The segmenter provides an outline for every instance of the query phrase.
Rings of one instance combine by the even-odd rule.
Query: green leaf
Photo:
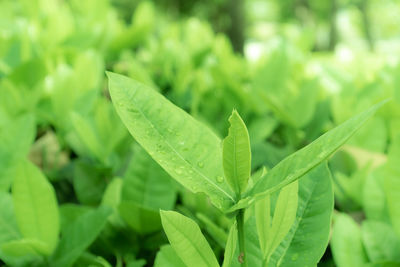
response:
[[[108,72],[110,93],[117,112],[132,135],[139,143],[153,158],[160,165],[175,179],[194,193],[203,192],[209,196],[213,204],[222,210],[232,206],[235,198],[226,182],[220,179],[223,175],[222,162],[222,155],[220,145],[220,139],[208,128],[195,120],[185,112],[171,103],[163,96],[147,86],[121,75]]]
[[[180,258],[187,266],[210,267],[219,265],[213,252],[207,241],[203,235],[198,225],[192,220],[176,212],[170,211],[160,211],[162,223],[165,232],[171,245]]]
[[[174,250],[171,245],[165,245],[161,247],[159,252],[158,252],[155,260],[154,267],[186,267],[186,266],[178,256]]]
[[[332,185],[330,172],[326,164],[323,164],[309,172],[303,179],[299,180],[298,203],[296,218],[289,232],[271,256],[270,261],[272,267],[279,263],[282,266],[316,266],[325,252],[328,242],[330,230],[330,225],[333,209],[334,202]]]
[[[270,194],[261,199],[255,202],[255,213],[257,232],[259,239],[260,246],[264,259],[266,258],[269,250],[270,240],[271,234],[272,236],[271,229],[271,207]]]
[[[237,226],[235,222],[231,227],[229,233],[225,248],[224,257],[224,259],[222,267],[230,267],[236,251],[237,241],[238,234],[237,233]]]
[[[106,158],[106,154],[104,146],[99,139],[99,137],[92,124],[86,119],[81,115],[79,113],[73,112],[71,116],[72,125],[78,136],[82,142],[91,153],[99,160],[104,162]]]
[[[335,222],[332,235],[331,243],[331,247],[334,260],[338,267],[357,266],[364,266],[368,261],[362,242],[362,236],[360,228],[352,218],[346,214],[342,213],[335,218]]]
[[[47,250],[46,254],[49,255],[55,248],[57,244],[59,231],[60,227],[58,207],[54,189],[36,166],[25,159],[17,168],[12,189],[12,195],[16,218],[18,226],[24,238],[36,240],[40,241],[47,245]]]
[[[46,255],[48,252],[48,246],[47,244],[35,239],[19,239],[21,240],[16,240],[10,241],[1,245],[1,250],[8,256],[14,257],[35,256],[39,258],[43,255]]]
[[[349,139],[381,106],[388,101],[382,101],[360,114],[355,116],[347,121],[326,133],[310,144],[287,157],[270,170],[264,178],[259,180],[245,195],[246,197],[237,204],[227,211],[232,211],[249,206],[255,199],[258,199],[267,194],[270,194],[278,190],[284,186],[298,179],[325,160]]]
[[[372,262],[395,261],[400,262],[400,239],[399,239],[391,226],[385,223],[377,221],[365,220],[362,225],[362,238],[369,258]]]
[[[12,240],[19,239],[21,236],[18,229],[16,219],[14,214],[14,210],[12,200],[10,194],[1,192],[0,195],[0,244]]]
[[[389,152],[387,165],[385,167],[384,185],[384,189],[386,197],[390,219],[393,225],[393,227],[399,237],[400,237],[400,167],[399,163],[400,157],[400,135],[392,142]]]
[[[95,210],[88,211],[79,217],[71,224],[67,226],[55,252],[50,260],[50,265],[55,266],[64,267],[71,266],[74,262],[96,238],[98,236],[105,225],[109,216],[113,211],[108,207],[103,206]]]
[[[153,209],[144,207],[139,204],[135,202],[129,201],[122,201],[118,208],[119,213],[123,220],[133,229],[137,232],[142,234],[146,234],[154,232],[161,229],[161,225],[160,216],[158,210]]]
[[[367,219],[372,220],[376,220],[388,222],[390,221],[385,192],[384,189],[384,182],[386,174],[385,166],[381,166],[368,175],[365,182],[364,186],[363,195],[363,208],[366,215]]]
[[[229,119],[230,125],[228,136],[223,141],[223,164],[225,177],[228,183],[239,198],[241,193],[246,189],[251,170],[251,155],[249,135],[245,124],[236,110],[233,110],[232,114]]]
[[[176,190],[173,181],[167,173],[144,151],[144,149],[137,145],[134,149],[133,157],[124,175],[123,184],[121,195],[123,201],[131,201],[143,207],[154,209],[158,215],[159,209],[172,209],[176,201]]]
[[[208,216],[201,213],[196,213],[196,216],[202,224],[204,224],[205,225],[201,227],[218,243],[216,244],[221,245],[219,246],[224,247],[227,240],[228,236],[225,230],[212,221]]]
[[[17,118],[0,128],[0,191],[8,191],[12,183],[12,179],[14,175],[14,172],[17,167],[17,163],[27,155],[36,135],[35,130],[35,123],[33,115],[25,115]]]
[[[271,225],[263,226],[271,228],[260,232],[265,235],[259,237],[264,259],[268,261],[271,254],[278,246],[280,244],[291,228],[292,225],[295,220],[298,202],[298,183],[297,181],[283,188],[279,194],[276,204],[274,214]],[[264,222],[268,223],[271,220],[267,217],[271,216],[267,213],[265,219],[261,219],[261,223]],[[260,217],[260,210],[256,214]],[[257,229],[262,228],[257,224]],[[269,212],[269,208],[266,208],[266,212]]]
[[[79,201],[81,203],[85,205],[98,205],[100,202],[104,191],[106,187],[106,179],[109,174],[109,170],[102,165],[93,163],[93,162],[78,159],[74,163],[73,184],[74,190]]]

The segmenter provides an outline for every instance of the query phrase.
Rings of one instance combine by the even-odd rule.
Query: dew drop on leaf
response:
[[[216,179],[218,183],[222,183],[224,180],[225,179],[221,176],[217,176]]]

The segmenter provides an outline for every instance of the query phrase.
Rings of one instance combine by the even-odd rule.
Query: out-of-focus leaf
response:
[[[346,214],[342,213],[337,215],[335,219],[331,242],[331,248],[333,255],[334,260],[338,267],[357,266],[364,266],[368,261],[368,259],[363,246],[361,229],[351,217]]]
[[[390,225],[377,221],[367,220],[362,223],[362,237],[365,248],[370,261],[375,262],[394,261],[398,261],[400,264],[400,237],[399,239],[391,226]]]
[[[47,249],[40,249],[42,253],[49,255],[53,252],[58,242],[59,228],[60,230],[59,214],[55,192],[52,186],[43,175],[38,168],[28,161],[24,161],[19,164],[15,174],[12,190],[13,201],[17,223],[22,235],[26,239],[32,239],[33,244],[42,242]]]
[[[154,267],[185,267],[188,265],[185,265],[179,257],[174,250],[171,245],[165,245],[161,247],[159,252],[157,253],[154,265]]]
[[[112,213],[110,207],[101,207],[95,210],[89,211],[80,216],[71,224],[67,226],[59,243],[56,250],[53,254],[50,260],[50,265],[63,267],[72,266],[73,263],[96,238],[100,233],[107,221],[108,216]]]

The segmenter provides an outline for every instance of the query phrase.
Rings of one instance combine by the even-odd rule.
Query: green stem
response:
[[[236,218],[237,222],[238,231],[239,247],[239,261],[243,267],[247,267],[247,256],[245,250],[245,245],[244,226],[244,209],[240,209],[238,214]]]

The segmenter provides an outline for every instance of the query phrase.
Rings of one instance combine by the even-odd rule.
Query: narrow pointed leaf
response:
[[[203,192],[209,196],[214,205],[223,210],[231,206],[234,201],[234,195],[225,181],[220,179],[223,175],[222,162],[222,155],[220,145],[221,140],[210,130],[181,109],[171,103],[163,96],[148,86],[118,74],[108,73],[111,98],[120,117],[131,134],[146,151],[176,180],[193,192]]]
[[[296,214],[298,202],[298,182],[296,181],[282,189],[278,197],[276,204],[271,226],[270,235],[267,239],[267,243],[266,258],[268,259],[270,255],[278,246],[282,241],[291,228],[292,225],[296,217]]]
[[[230,267],[236,251],[237,243],[237,236],[238,238],[237,231],[237,227],[235,222],[231,227],[230,231],[229,232],[228,239],[226,243],[224,255],[224,259],[222,267]]]
[[[380,107],[388,101],[386,100],[377,104],[365,111],[355,116],[333,129],[323,135],[307,146],[290,155],[279,163],[273,168],[261,179],[244,195],[248,196],[228,210],[228,212],[249,206],[255,199],[274,192],[286,185],[298,179],[325,160],[349,139],[369,118],[373,116]]]
[[[263,198],[259,200],[255,203],[255,212],[257,231],[259,238],[260,246],[264,259],[266,256],[268,251],[268,247],[269,241],[271,237],[271,226],[270,195],[268,195]]]
[[[229,119],[230,125],[228,136],[223,141],[223,164],[225,177],[229,185],[238,196],[246,189],[251,169],[251,156],[249,135],[245,124],[235,109]]]
[[[308,173],[303,179],[299,180],[298,205],[296,214],[296,218],[285,238],[275,250],[270,258],[270,266],[286,266],[290,267],[305,266],[316,266],[323,255],[327,247],[330,230],[330,223],[332,215],[334,202],[331,176],[327,164],[322,164]]]
[[[187,266],[210,267],[219,266],[219,265],[213,252],[207,241],[203,235],[198,225],[192,220],[176,212],[170,211],[161,211],[160,213],[163,227],[170,243],[180,258]]]
[[[12,194],[15,213],[18,226],[24,238],[37,240],[42,242],[47,245],[48,249],[47,254],[51,253],[57,245],[60,226],[59,219],[59,213],[54,189],[36,166],[26,160],[21,163],[17,168],[12,189]]]

